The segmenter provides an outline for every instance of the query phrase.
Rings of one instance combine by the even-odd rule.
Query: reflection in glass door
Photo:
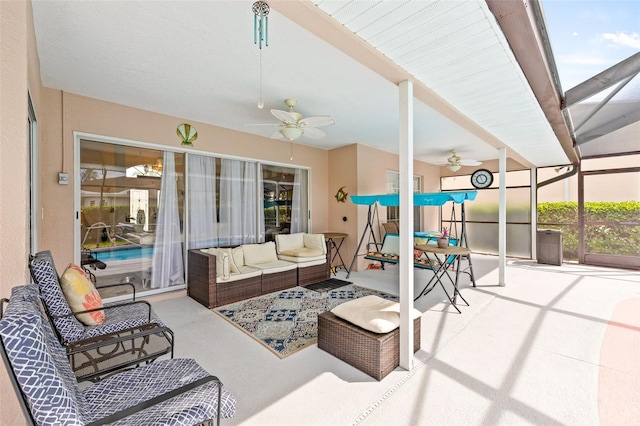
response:
[[[83,265],[94,277],[98,285],[131,281],[136,287],[136,292],[150,291],[156,223],[158,218],[162,171],[163,151],[153,149],[91,141],[80,140],[80,246],[83,251],[82,262],[86,262],[86,256],[90,255],[106,265],[103,269],[87,264]],[[184,194],[184,154],[175,153],[178,192]],[[181,195],[178,199],[181,225],[184,199]],[[116,291],[105,296],[118,296]]]

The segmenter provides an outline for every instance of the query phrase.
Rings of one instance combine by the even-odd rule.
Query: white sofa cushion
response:
[[[244,264],[251,266],[254,266],[265,263],[273,262],[278,260],[276,250],[275,242],[266,242],[268,243],[256,244],[251,244],[241,245],[244,258]]]
[[[302,248],[286,250],[280,252],[278,257],[281,259],[285,256],[293,257],[306,258],[312,258],[325,255],[321,250],[311,248],[303,247]]]
[[[216,256],[216,274],[218,278],[228,279],[230,274],[230,266],[229,257],[228,253],[223,250],[225,249],[213,248],[207,249],[202,249],[203,252]]]
[[[399,325],[400,318],[399,311],[399,303],[384,299],[375,295],[369,295],[340,304],[331,310],[332,313],[341,318],[364,329],[377,333],[387,333],[396,329]],[[420,317],[423,313],[412,307],[411,315],[413,320]]]
[[[326,256],[324,255],[312,257],[298,257],[294,256],[278,255],[278,259],[286,261],[291,262],[298,264],[301,267],[313,266],[325,263],[327,260]]]
[[[323,254],[327,254],[327,248],[324,236],[324,234],[312,234],[306,233],[308,234],[304,234],[304,247],[313,250],[317,250]]]
[[[261,276],[262,274],[262,270],[254,268],[247,266],[241,266],[241,273],[231,273],[228,279],[218,280],[219,284],[220,282],[224,283],[237,281],[254,277]]]
[[[260,269],[266,275],[281,272],[292,270],[297,268],[297,264],[290,262],[282,260],[275,260],[275,261],[259,263],[260,264],[252,264],[248,266]]]
[[[283,254],[283,252],[292,250],[296,250],[304,247],[304,233],[295,233],[293,234],[277,234],[275,237],[276,240],[277,254]]]

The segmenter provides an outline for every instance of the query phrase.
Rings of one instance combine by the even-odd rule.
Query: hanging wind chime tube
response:
[[[260,78],[259,85],[260,95],[258,103],[258,108],[263,110],[264,104],[262,96],[262,47],[264,42],[265,47],[268,47],[268,15],[270,11],[270,7],[266,2],[260,1],[255,1],[252,6],[252,10],[254,14],[254,44],[258,44],[260,51],[260,61],[259,68]]]

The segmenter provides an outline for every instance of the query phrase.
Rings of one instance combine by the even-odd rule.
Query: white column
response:
[[[506,285],[505,277],[506,261],[506,148],[502,146],[499,150],[499,219],[498,217],[499,233],[498,237],[499,243],[498,247],[499,257],[499,281],[498,283],[501,287]]]
[[[533,167],[530,173],[530,183],[531,195],[530,199],[531,211],[530,217],[531,223],[531,249],[532,259],[537,259],[537,168]]]
[[[400,366],[408,370],[412,369],[413,359],[413,321],[410,314],[413,307],[414,289],[413,260],[413,84],[409,81],[404,81],[399,84],[399,144],[400,212],[399,287],[400,309]]]

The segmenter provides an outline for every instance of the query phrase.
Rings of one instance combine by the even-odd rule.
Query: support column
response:
[[[499,242],[498,246],[499,260],[499,279],[498,283],[501,287],[506,285],[505,275],[506,265],[506,148],[502,146],[499,150],[499,216],[498,220],[499,232],[498,238]]]
[[[413,84],[409,81],[402,81],[399,86],[399,163],[400,205],[399,210],[400,214],[399,259],[400,337],[400,366],[408,370],[412,369],[413,359],[413,321],[411,317],[411,311],[413,307],[414,291],[413,258]]]

